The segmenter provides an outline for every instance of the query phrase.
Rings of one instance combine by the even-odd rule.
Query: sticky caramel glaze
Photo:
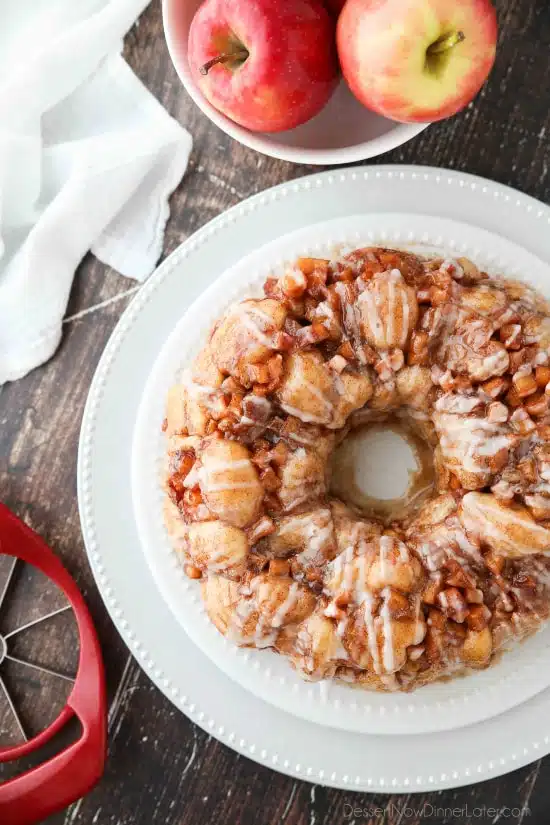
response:
[[[468,260],[423,259],[407,252],[368,247],[331,261],[304,257],[265,284],[263,299],[242,301],[217,320],[205,347],[168,397],[165,425],[168,460],[166,525],[189,577],[200,581],[206,611],[218,630],[238,645],[274,649],[286,657],[305,679],[339,679],[370,690],[407,690],[491,664],[506,645],[536,631],[550,614],[550,309],[545,300],[523,284],[487,275]],[[345,483],[330,487],[331,456],[348,434],[363,426],[390,426],[406,436],[421,465],[402,500],[382,504],[349,491],[346,467],[335,472]]]

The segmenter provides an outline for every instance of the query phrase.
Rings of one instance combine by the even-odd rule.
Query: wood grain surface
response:
[[[422,820],[462,824],[473,822],[546,825],[550,817],[550,757],[502,778],[454,791],[408,796],[345,793],[286,778],[239,756],[197,728],[156,689],[129,654],[107,616],[86,561],[77,510],[76,483],[77,442],[85,400],[98,359],[118,319],[138,287],[88,255],[77,272],[65,320],[63,341],[53,360],[18,382],[4,386],[0,394],[0,497],[45,538],[72,572],[91,608],[101,638],[107,667],[110,702],[109,721],[109,759],[103,781],[84,799],[49,820],[50,825],[196,825],[201,823],[287,825],[358,825],[363,822],[411,825]],[[475,102],[457,117],[433,126],[408,144],[380,158],[380,162],[428,164],[476,173],[515,187],[548,203],[550,199],[550,8],[547,0],[496,0],[501,28],[498,58],[489,82]],[[159,0],[154,0],[126,38],[125,57],[149,89],[194,136],[194,148],[187,174],[172,199],[165,249],[167,255],[204,223],[242,199],[269,186],[314,171],[310,168],[266,158],[233,142],[209,122],[187,97],[175,74],[164,43]],[[12,665],[5,676],[20,700],[23,721],[29,732],[39,729],[63,695],[42,673]],[[75,637],[67,616],[52,619],[44,636],[30,630],[19,639],[19,656],[70,672],[76,660]],[[9,612],[2,617],[4,631],[57,607],[59,598],[20,574],[14,584]],[[0,696],[0,741],[7,744],[17,734]],[[7,767],[0,768],[0,779],[8,776]]]

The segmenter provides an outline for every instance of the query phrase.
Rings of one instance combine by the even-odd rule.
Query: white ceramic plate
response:
[[[241,260],[249,251],[286,233],[319,221],[356,214],[392,212],[421,213],[428,203],[433,212],[477,225],[511,239],[550,264],[550,209],[539,202],[503,186],[468,175],[428,168],[396,166],[354,169],[318,175],[282,185],[246,201],[208,224],[178,249],[140,291],[120,321],[99,364],[84,415],[79,452],[78,497],[84,537],[90,563],[106,605],[120,633],[148,675],[174,704],[204,729],[243,755],[293,776],[348,790],[422,791],[452,787],[494,777],[521,766],[550,752],[550,689],[542,692],[528,702],[488,721],[449,732],[409,736],[366,735],[326,728],[294,717],[258,699],[227,677],[192,643],[158,592],[139,545],[130,492],[131,426],[150,370],[169,330],[173,329],[187,306],[227,267]]]
[[[384,694],[358,690],[348,685],[326,682],[311,684],[300,678],[285,658],[267,650],[239,648],[220,634],[205,614],[198,582],[191,582],[184,574],[178,555],[171,547],[163,519],[161,484],[167,443],[161,429],[168,390],[204,345],[214,321],[237,299],[261,296],[264,279],[300,256],[331,256],[339,247],[348,250],[371,244],[401,246],[423,254],[467,256],[483,269],[515,279],[525,278],[540,289],[550,286],[550,270],[539,259],[512,243],[487,232],[454,221],[391,213],[380,216],[362,215],[320,223],[287,235],[253,252],[219,277],[190,307],[177,324],[160,353],[147,382],[137,417],[133,445],[132,482],[135,516],[148,564],[162,595],[192,640],[227,674],[256,695],[286,711],[320,724],[365,733],[420,733],[452,729],[488,718],[519,704],[550,685],[550,626],[508,653],[490,669],[447,682],[430,685],[410,694]]]
[[[259,133],[243,128],[214,108],[203,96],[192,78],[187,58],[187,43],[190,24],[201,0],[163,0],[163,24],[169,52],[176,71],[189,95],[206,116],[223,131],[244,145],[270,156],[297,163],[327,165],[349,163],[374,157],[399,146],[411,139],[426,128],[428,124],[404,124],[391,121],[365,108],[351,93],[345,82],[341,81],[335,92],[322,111],[308,122],[296,128],[276,134]]]

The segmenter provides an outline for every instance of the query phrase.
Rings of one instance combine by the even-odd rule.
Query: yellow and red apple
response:
[[[496,12],[490,0],[347,0],[338,18],[337,31],[338,53],[343,74],[353,93],[368,108],[393,120],[404,122],[431,122],[451,116],[467,105],[478,92],[487,78],[495,59],[497,35]]]
[[[242,126],[255,131],[276,132],[293,128],[310,119],[323,108],[337,84],[338,76],[334,21],[320,0],[206,0],[198,9],[190,27],[188,48],[189,62],[196,83],[207,100],[217,109]]]

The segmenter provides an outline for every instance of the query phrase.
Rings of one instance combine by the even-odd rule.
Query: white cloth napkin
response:
[[[0,0],[0,384],[20,377],[52,356],[61,338],[61,326],[75,269],[87,250],[124,275],[143,281],[153,269],[162,251],[164,228],[169,212],[167,200],[185,172],[191,148],[191,137],[152,97],[120,56],[122,38],[149,0]]]

